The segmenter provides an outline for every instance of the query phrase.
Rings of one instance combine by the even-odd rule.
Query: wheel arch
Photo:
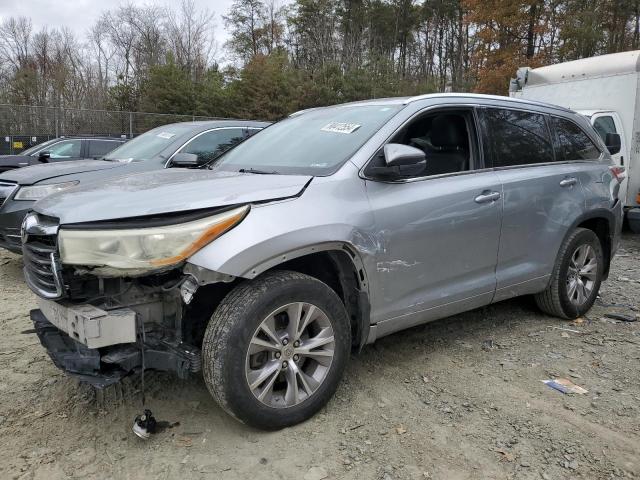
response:
[[[251,269],[250,275],[254,278],[269,271],[278,270],[290,270],[305,274],[320,280],[334,290],[344,303],[351,324],[352,340],[352,348],[359,352],[367,342],[370,326],[370,307],[368,282],[364,265],[355,247],[343,242],[330,242],[325,244],[312,245],[291,251],[266,261]]]
[[[573,231],[578,228],[585,228],[593,231],[599,239],[602,247],[605,266],[603,276],[603,280],[607,280],[611,263],[612,237],[614,235],[616,227],[616,221],[614,213],[606,209],[602,208],[589,211],[578,217],[567,231],[563,240],[562,245]]]
[[[366,270],[357,249],[347,242],[326,242],[302,247],[282,253],[253,266],[239,275],[220,274],[203,268],[190,266],[185,270],[199,278],[200,287],[196,293],[193,304],[188,310],[195,326],[193,336],[197,337],[209,317],[198,312],[212,312],[226,295],[239,283],[250,281],[274,270],[287,270],[305,274],[320,280],[334,290],[343,302],[351,324],[352,346],[355,351],[360,351],[367,342],[370,328],[370,310],[369,287]]]

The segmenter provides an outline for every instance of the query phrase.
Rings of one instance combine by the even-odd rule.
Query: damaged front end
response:
[[[177,262],[164,264],[147,272],[140,269],[125,271],[109,265],[95,267],[69,264],[61,257],[60,232],[55,218],[30,213],[23,226],[24,275],[28,285],[38,296],[38,309],[30,311],[36,333],[55,365],[77,379],[101,389],[119,381],[125,376],[146,369],[175,372],[182,379],[201,370],[201,356],[200,347],[206,319],[193,301],[195,293],[203,282],[196,277],[201,273],[179,257]],[[233,277],[221,275],[217,280],[221,282],[231,282]]]

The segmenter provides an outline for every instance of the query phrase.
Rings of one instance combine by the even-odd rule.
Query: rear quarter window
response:
[[[597,160],[601,153],[595,144],[583,130],[578,125],[571,121],[566,119],[556,117],[552,117],[550,122],[552,130],[556,136],[556,151],[559,160],[571,161],[578,160]]]

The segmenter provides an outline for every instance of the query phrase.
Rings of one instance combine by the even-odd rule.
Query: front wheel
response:
[[[544,312],[557,317],[568,319],[576,318],[586,313],[592,306],[598,294],[604,270],[604,259],[602,247],[599,239],[592,230],[578,228],[570,234],[561,247],[552,275],[550,283],[545,291],[534,296],[538,307]]]
[[[227,295],[213,314],[205,333],[203,345],[203,373],[208,389],[219,404],[229,413],[243,422],[259,428],[278,429],[304,421],[325,405],[335,392],[343,373],[350,351],[350,325],[343,303],[335,292],[325,284],[314,278],[297,272],[276,271],[240,285]]]

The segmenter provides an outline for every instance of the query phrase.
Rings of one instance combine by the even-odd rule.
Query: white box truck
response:
[[[640,233],[640,202],[640,50],[599,56],[532,69],[525,67],[519,69],[509,88],[511,96],[551,103],[569,108],[587,116],[604,141],[607,133],[616,133],[620,135],[621,147],[619,153],[612,155],[616,163],[625,167],[627,177],[621,186],[620,197],[625,207],[630,227]]]

